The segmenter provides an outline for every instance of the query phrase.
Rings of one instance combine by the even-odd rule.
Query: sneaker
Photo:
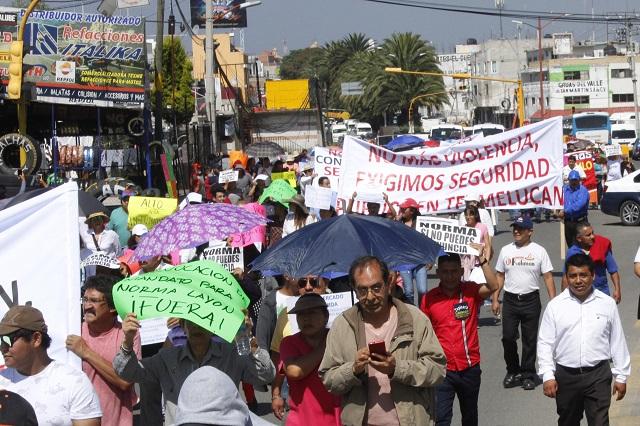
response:
[[[508,373],[505,377],[503,381],[503,384],[504,388],[511,388],[518,387],[523,385],[522,380],[522,376],[519,374],[514,374]]]
[[[528,378],[527,378],[522,381],[522,388],[525,390],[534,390],[536,386],[534,381],[532,379]]]

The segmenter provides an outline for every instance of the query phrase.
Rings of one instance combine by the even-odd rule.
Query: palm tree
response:
[[[434,92],[434,96],[424,97],[416,100],[414,112],[417,112],[417,107],[422,105],[437,108],[449,103],[444,84],[441,76],[427,76],[403,74],[392,74],[384,71],[384,67],[399,67],[404,70],[432,72],[440,73],[434,49],[417,34],[409,33],[394,33],[391,37],[385,40],[380,49],[375,53],[379,62],[370,65],[364,81],[365,90],[364,97],[369,100],[371,109],[377,113],[385,114],[389,111],[401,111],[403,116],[407,116],[409,104],[414,97]],[[415,117],[407,117],[409,121],[414,119]]]

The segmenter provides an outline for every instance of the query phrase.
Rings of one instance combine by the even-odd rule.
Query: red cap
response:
[[[420,207],[416,200],[415,200],[411,198],[408,198],[400,204],[400,208],[402,208],[404,209],[412,207],[418,210],[419,210]]]

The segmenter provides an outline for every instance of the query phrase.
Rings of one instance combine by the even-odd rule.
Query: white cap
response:
[[[131,231],[132,235],[137,236],[142,236],[148,233],[148,228],[143,224],[136,224],[132,229]]]
[[[179,210],[180,210],[184,209],[187,205],[194,204],[200,204],[203,202],[203,198],[201,194],[195,192],[191,192],[186,195],[186,197],[180,202],[179,206]]]
[[[468,193],[465,197],[465,202],[479,202],[480,199],[478,195],[474,193]]]

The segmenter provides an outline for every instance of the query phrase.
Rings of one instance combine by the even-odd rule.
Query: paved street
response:
[[[541,385],[533,391],[526,391],[519,388],[507,389],[502,388],[502,380],[506,372],[503,357],[501,341],[501,327],[495,324],[489,307],[483,307],[480,328],[483,379],[479,403],[480,425],[503,426],[521,425],[542,426],[556,424],[555,403],[543,395]],[[605,235],[613,241],[614,254],[619,265],[622,282],[622,301],[619,308],[629,347],[632,354],[632,365],[636,362],[628,388],[627,397],[621,402],[614,402],[611,409],[612,425],[636,425],[640,423],[640,372],[638,368],[640,363],[640,347],[639,336],[640,328],[635,328],[640,281],[633,274],[633,258],[640,242],[640,228],[623,227],[616,217],[604,215],[598,211],[590,211],[589,218],[596,232]],[[556,286],[560,288],[560,273],[562,266],[560,246],[560,222],[555,222],[536,224],[533,239],[547,249],[554,265]],[[502,213],[499,218],[498,233],[494,240],[495,253],[504,245],[511,241],[507,213]],[[270,394],[260,393],[260,412],[267,421],[278,422],[270,412]],[[453,424],[459,424],[461,418],[455,406]],[[545,290],[541,291],[544,307],[548,299]],[[436,282],[435,276],[429,276],[430,289]]]

